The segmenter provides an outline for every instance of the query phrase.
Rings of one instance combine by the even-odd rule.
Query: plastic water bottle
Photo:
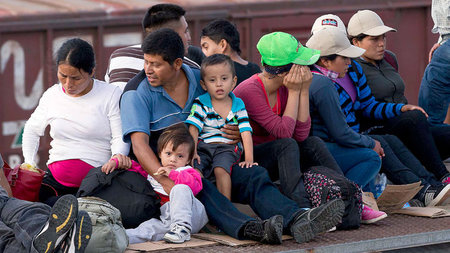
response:
[[[377,175],[375,179],[375,186],[376,194],[375,198],[378,198],[384,190],[386,186],[387,180],[386,174],[382,173]]]

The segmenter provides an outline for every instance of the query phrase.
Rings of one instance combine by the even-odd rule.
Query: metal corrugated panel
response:
[[[277,2],[277,0],[194,0],[178,0],[167,1],[145,0],[60,0],[56,1],[52,0],[2,0],[0,4],[0,19],[5,19],[13,17],[18,17],[54,14],[73,13],[96,12],[102,12],[109,13],[120,12],[139,9],[145,9],[152,5],[165,2],[168,3],[168,2],[188,7],[192,7],[197,6],[206,7],[214,5],[227,5],[240,4],[244,3],[249,4],[254,3]]]

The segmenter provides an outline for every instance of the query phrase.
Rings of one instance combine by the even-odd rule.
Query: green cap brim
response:
[[[299,48],[299,53],[297,57],[292,62],[292,63],[302,65],[311,65],[317,62],[320,57],[320,51],[318,50],[304,47],[300,47],[302,48]]]

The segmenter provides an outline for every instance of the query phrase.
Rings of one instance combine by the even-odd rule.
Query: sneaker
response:
[[[303,243],[311,240],[317,235],[329,230],[338,224],[341,220],[344,213],[345,206],[344,202],[340,199],[334,199],[318,207],[304,211],[296,215],[291,224],[290,228],[291,234],[298,243]]]
[[[33,242],[35,249],[40,253],[53,252],[65,238],[69,231],[72,227],[78,213],[78,203],[76,197],[72,195],[64,195],[56,201],[50,212],[49,218],[43,229],[38,233]]]
[[[415,198],[412,199],[408,202],[411,207],[425,207],[424,203],[421,201],[417,199],[413,199]]]
[[[91,219],[86,211],[83,210],[78,212],[77,220],[76,220],[75,224],[69,234],[61,245],[59,249],[58,253],[81,253],[85,252],[85,250],[91,237],[92,229]]]
[[[85,250],[87,246],[91,236],[92,231],[92,227],[91,220],[89,214],[85,211],[83,210],[78,212],[77,220],[73,229],[70,246],[68,250],[69,253],[83,253]]]
[[[244,231],[244,238],[261,242],[267,244],[282,244],[283,224],[283,217],[280,215],[276,215],[264,221],[258,220],[249,221],[245,226]]]
[[[333,232],[337,230],[337,227],[335,226],[333,227],[326,232]]]
[[[174,225],[169,232],[168,232],[164,235],[163,240],[170,243],[182,243],[190,240],[190,230],[184,226],[175,224]]]
[[[427,188],[422,192],[424,193],[420,194],[419,199],[423,202],[426,207],[432,207],[438,205],[442,205],[450,196],[450,186],[448,183],[447,185],[443,184],[442,185],[436,186],[430,186],[432,185],[424,186]]]
[[[374,223],[378,221],[387,217],[387,215],[385,212],[379,211],[374,210],[369,207],[365,205],[363,205],[363,207],[361,221],[362,224],[369,224]]]

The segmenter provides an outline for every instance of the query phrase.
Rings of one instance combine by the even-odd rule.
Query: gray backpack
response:
[[[78,198],[79,210],[84,210],[89,214],[92,224],[92,234],[86,249],[85,253],[110,252],[124,252],[128,245],[128,237],[122,224],[120,211],[105,200],[95,197],[82,197]]]

